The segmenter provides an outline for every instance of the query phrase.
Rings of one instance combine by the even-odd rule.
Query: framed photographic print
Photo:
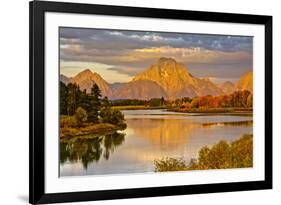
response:
[[[272,188],[272,16],[267,16],[161,9],[34,1],[30,5],[30,204],[114,199],[142,197],[267,189]]]

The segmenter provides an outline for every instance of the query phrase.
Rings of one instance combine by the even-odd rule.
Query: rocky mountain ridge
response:
[[[160,58],[157,62],[141,73],[137,75],[128,83],[118,83],[110,84],[103,79],[99,74],[87,69],[70,78],[63,75],[60,76],[60,80],[65,84],[72,83],[78,84],[81,90],[86,89],[86,92],[90,92],[93,82],[97,84],[101,90],[103,96],[107,96],[111,99],[147,99],[164,97],[165,98],[172,99],[184,97],[191,97],[209,95],[217,96],[218,95],[229,94],[237,90],[248,90],[252,92],[253,88],[253,72],[248,72],[242,76],[235,85],[230,82],[226,82],[219,86],[214,83],[208,78],[198,78],[189,73],[187,68],[182,64],[177,62],[171,58]]]

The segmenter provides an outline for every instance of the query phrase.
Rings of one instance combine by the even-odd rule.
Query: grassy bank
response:
[[[202,123],[203,127],[219,126],[253,126],[253,121],[251,120],[244,120],[246,121],[241,121],[225,122],[215,122],[203,123],[203,125]]]
[[[60,138],[62,139],[80,136],[95,135],[101,135],[116,131],[121,129],[120,127],[107,123],[101,123],[95,124],[91,123],[87,123],[80,127],[61,127],[60,130]]]
[[[142,110],[157,109],[166,109],[166,107],[164,106],[153,107],[149,106],[141,105],[129,105],[125,106],[112,106],[113,109],[124,110]]]
[[[178,108],[172,108],[166,109],[169,111],[185,113],[198,113],[215,114],[219,113],[234,114],[252,114],[253,111],[252,108],[203,108],[180,108],[176,107]]]

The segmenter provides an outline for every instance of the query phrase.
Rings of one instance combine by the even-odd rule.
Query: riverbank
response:
[[[241,121],[225,122],[215,122],[203,123],[203,125],[202,123],[203,127],[219,126],[253,126],[253,120],[244,120],[246,121]]]
[[[219,114],[236,115],[241,115],[252,116],[253,110],[252,108],[209,108],[205,109],[199,108],[170,108],[166,110],[169,111],[183,113],[193,113],[210,114]]]
[[[95,124],[91,123],[87,123],[80,127],[61,127],[60,130],[60,139],[68,139],[74,137],[80,136],[95,135],[103,135],[109,133],[115,132],[119,130],[123,130],[124,128],[111,124],[107,123],[99,123]]]
[[[113,109],[124,110],[157,110],[162,109],[168,111],[180,113],[198,114],[211,115],[217,115],[215,114],[228,115],[247,116],[252,116],[253,114],[253,109],[251,108],[210,108],[206,109],[198,108],[187,108],[171,107],[163,106],[153,107],[142,105],[135,105],[137,106],[131,105],[127,105],[129,106],[112,106]]]
[[[61,176],[72,176],[75,168],[75,175],[78,176],[91,174],[92,175],[123,174],[154,172],[154,160],[164,157],[181,157],[186,161],[188,166],[192,156],[197,156],[202,146],[211,146],[220,140],[224,140],[227,142],[231,142],[237,139],[244,134],[253,132],[252,127],[244,125],[230,126],[227,127],[223,124],[219,126],[215,126],[215,122],[228,122],[252,120],[252,117],[229,116],[227,115],[218,117],[214,114],[201,118],[202,114],[195,114],[167,112],[163,109],[156,110],[140,110],[124,111],[123,113],[126,120],[127,129],[113,133],[86,135],[61,139],[61,157],[67,154],[67,158],[60,158],[66,163],[61,163]],[[211,127],[207,126],[203,127],[202,123],[210,123]],[[92,165],[85,168],[86,161]],[[143,156],[143,153],[150,157],[134,157],[137,156]],[[118,134],[124,134],[124,137],[118,136]],[[159,158],[153,157],[158,155]],[[141,166],[134,166],[137,164]]]
[[[154,107],[142,105],[129,105],[125,106],[112,106],[113,109],[124,110],[147,110],[160,109],[164,109],[168,108],[166,106],[162,106]]]

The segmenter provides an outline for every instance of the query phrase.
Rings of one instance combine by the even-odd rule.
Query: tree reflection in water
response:
[[[84,140],[78,137],[77,140],[66,142],[60,142],[60,163],[63,164],[68,161],[73,162],[81,161],[83,165],[84,169],[87,169],[89,163],[94,162],[98,162],[102,156],[105,160],[109,160],[110,154],[114,152],[115,148],[123,143],[125,139],[125,134],[123,133],[114,132],[114,133],[103,136],[97,137],[90,139]]]

